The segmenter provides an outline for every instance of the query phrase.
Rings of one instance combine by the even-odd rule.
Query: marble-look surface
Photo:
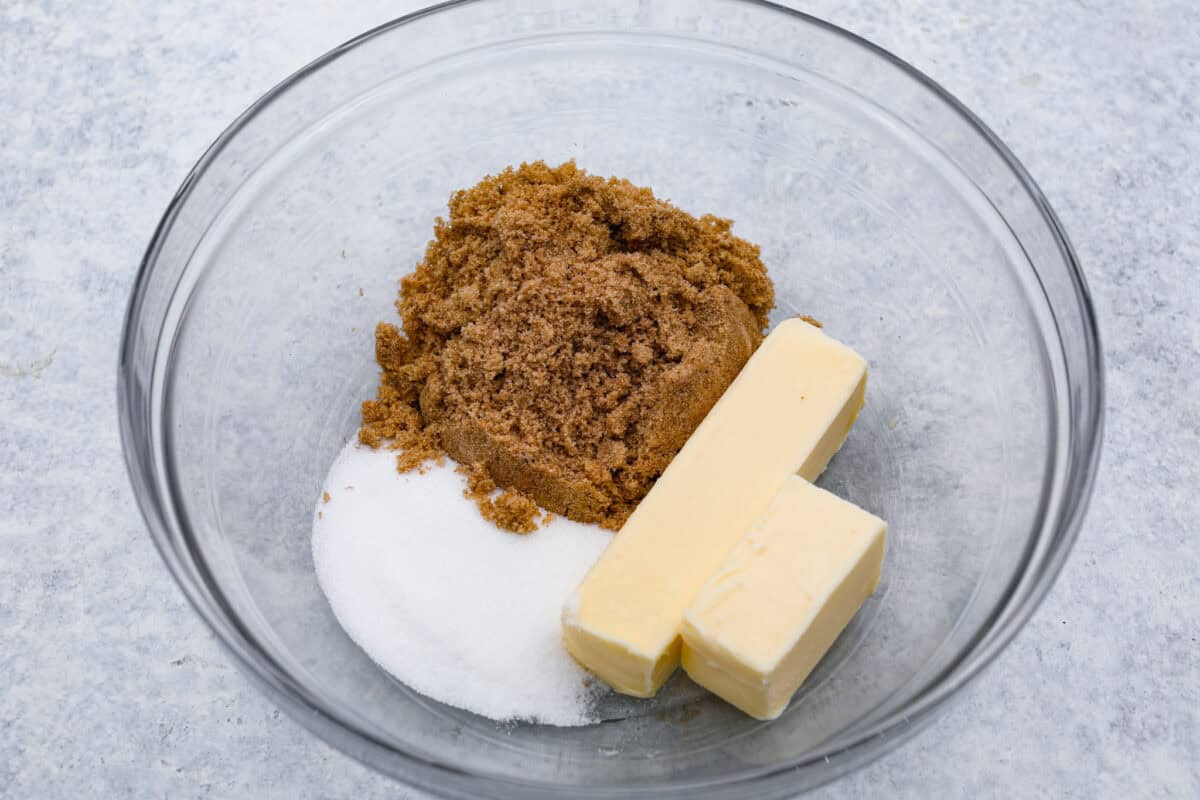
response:
[[[350,36],[415,7],[415,2],[90,3],[10,0],[0,6],[0,605],[0,796],[16,798],[135,797],[415,797],[327,747],[276,710],[236,670],[177,590],[149,542],[128,487],[115,426],[115,357],[122,312],[138,261],[162,210],[196,157],[238,112],[289,72]],[[976,0],[871,0],[850,4],[821,1],[803,7],[872,39],[937,78],[994,128],[1031,170],[1065,223],[1091,282],[1107,349],[1109,404],[1106,450],[1091,512],[1074,552],[1048,601],[995,665],[934,725],[869,768],[817,792],[818,797],[1200,797],[1200,549],[1192,523],[1200,472],[1200,8],[1187,0],[987,3]]]

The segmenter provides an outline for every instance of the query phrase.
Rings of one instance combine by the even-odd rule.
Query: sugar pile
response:
[[[462,496],[463,480],[450,465],[433,467],[424,474],[396,472],[394,452],[364,448],[351,441],[340,453],[324,481],[329,500],[319,499],[313,520],[313,554],[318,580],[339,623],[368,656],[402,682],[430,698],[498,720],[518,719],[565,726],[596,722],[586,673],[566,653],[559,638],[561,605],[610,541],[610,532],[559,517],[526,537],[501,531],[482,518],[471,501]]]

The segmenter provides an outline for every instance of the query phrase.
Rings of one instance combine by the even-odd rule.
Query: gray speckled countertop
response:
[[[82,9],[48,0],[0,3],[0,697],[0,796],[13,798],[138,797],[414,797],[321,743],[275,709],[237,671],[184,600],[150,545],[127,483],[116,430],[114,364],[122,311],[142,250],[168,200],[197,156],[236,114],[282,77],[335,44],[416,6],[411,1],[296,4],[272,0],[252,4],[96,2]],[[1106,345],[1109,403],[1106,449],[1090,517],[1050,599],[1003,655],[936,724],[877,763],[817,793],[820,797],[1196,797],[1200,795],[1200,549],[1194,523],[1200,475],[1200,8],[1189,0],[989,3],[978,0],[871,0],[850,4],[821,1],[803,7],[872,39],[937,78],[993,127],[1032,171],[1072,236],[1094,292]]]

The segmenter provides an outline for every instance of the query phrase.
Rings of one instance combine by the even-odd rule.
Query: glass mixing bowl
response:
[[[450,797],[783,797],[859,766],[909,736],[1000,651],[1032,613],[1064,561],[1084,511],[1099,451],[1103,391],[1096,325],[1082,275],[1060,226],[1033,181],[991,131],[938,86],[887,52],[819,20],[764,3],[724,0],[562,2],[555,0],[451,3],[398,20],[347,43],[288,79],[243,114],[202,157],[167,210],[144,259],[128,310],[119,381],[122,434],[133,485],[156,544],[187,596],[241,665],[290,714],[329,742],[397,779]],[[317,585],[310,554],[310,516],[326,467],[359,423],[358,404],[375,390],[372,330],[378,320],[393,320],[398,278],[414,267],[451,192],[511,163],[573,159],[593,173],[626,177],[689,210],[732,217],[738,234],[760,244],[778,291],[774,320],[810,313],[868,358],[872,371],[865,412],[822,483],[892,523],[883,582],[780,719],[766,724],[742,716],[677,676],[653,703],[607,699],[602,723],[577,728],[495,723],[417,695],[377,668],[338,627]]]

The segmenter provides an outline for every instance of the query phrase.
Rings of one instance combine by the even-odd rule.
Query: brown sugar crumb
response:
[[[362,444],[399,449],[398,468],[405,472],[445,453],[468,468],[468,491],[486,517],[509,530],[534,530],[539,506],[572,519],[618,529],[761,342],[775,294],[757,247],[731,234],[731,221],[711,216],[694,217],[626,181],[589,175],[569,162],[553,169],[537,161],[493,176],[451,198],[448,220],[437,220],[434,236],[415,272],[402,280],[398,306],[404,328],[381,322],[376,331],[376,357],[382,372],[376,398],[363,403]]]
[[[456,467],[456,472],[464,476],[467,482],[467,487],[463,493],[470,497],[488,496],[496,490],[497,486],[482,463],[461,464]]]
[[[325,490],[322,494],[322,503],[328,503],[331,499],[331,495]]]
[[[521,534],[530,533],[537,529],[539,521],[548,522],[548,515],[542,515],[536,502],[527,495],[512,490],[499,490],[484,465],[479,462],[468,465],[459,465],[455,470],[467,477],[467,487],[464,491],[464,495],[475,502],[482,516],[502,529]]]

